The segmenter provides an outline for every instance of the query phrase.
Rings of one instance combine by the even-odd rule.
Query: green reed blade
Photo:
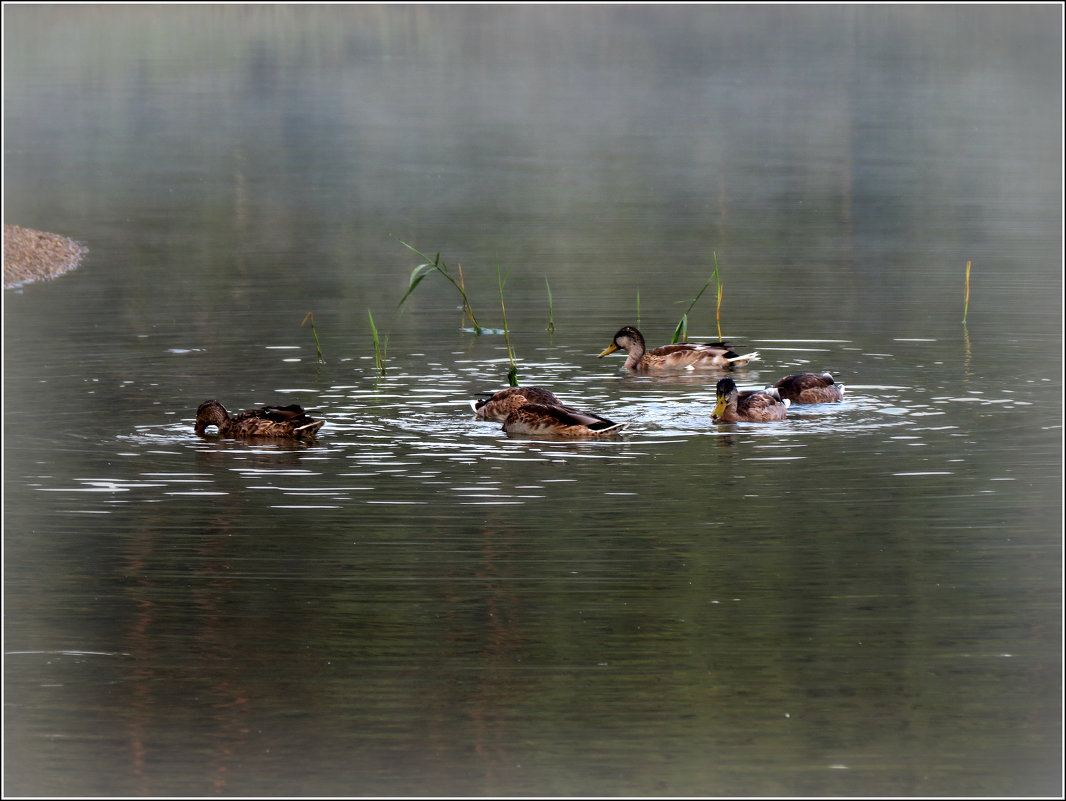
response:
[[[687,342],[687,314],[684,314],[675,329],[671,343],[672,344],[680,342]]]
[[[970,294],[970,275],[972,262],[968,261],[966,265],[965,286],[964,316],[962,321],[965,326],[966,323],[968,311],[968,306]]]
[[[720,319],[720,312],[723,294],[723,286],[720,277],[716,251],[713,253],[714,263],[714,275],[717,285],[716,322],[718,341],[722,341],[722,337]]]
[[[504,300],[503,289],[506,279],[502,274],[499,264],[497,264],[497,271],[499,292],[503,324],[504,337],[510,363],[510,367],[508,373],[508,381],[510,386],[514,387],[518,386],[517,369],[515,355],[510,341]]]
[[[445,262],[441,261],[439,252],[432,260],[423,253],[411,245],[398,239],[399,243],[424,259],[424,263],[418,266],[412,271],[407,290],[399,302],[398,307],[402,305],[424,278],[433,272],[437,272],[453,285],[460,294],[464,313],[470,320],[477,335],[482,334],[482,328],[475,318],[463,281],[461,265],[459,269],[459,281],[451,274]]]
[[[689,306],[675,329],[674,335],[671,344],[675,344],[679,341],[684,342],[687,335],[687,318],[689,313],[709,286],[717,279],[718,273],[716,255],[715,257],[715,267],[714,271],[708,280],[696,295],[691,301]]]
[[[318,336],[314,324],[313,312],[308,312],[301,324],[301,328],[310,321],[310,325],[315,341],[318,361],[323,364],[324,362],[323,356]]]
[[[545,281],[547,290],[549,309],[549,321],[546,330],[552,335],[555,331],[555,326],[553,318],[553,301],[550,286],[547,276],[545,276]]]
[[[384,375],[386,367],[386,356],[388,337],[386,337],[383,344],[379,339],[379,335],[371,312],[368,308],[368,314],[373,340],[375,355],[375,364],[379,374]]]

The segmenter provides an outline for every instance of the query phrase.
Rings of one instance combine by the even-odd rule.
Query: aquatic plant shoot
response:
[[[965,326],[967,317],[970,292],[970,275],[972,262],[967,260],[965,278],[965,294],[963,323]]]
[[[323,356],[316,330],[314,325],[313,312],[308,312],[301,324],[302,327],[309,322],[315,341],[318,361],[323,364],[324,362]]]
[[[463,312],[470,319],[474,333],[479,336],[482,332],[482,328],[475,317],[462,281],[461,268],[459,281],[452,275],[447,266],[440,258],[439,252],[432,260],[424,254],[409,244],[397,239],[403,245],[426,261],[412,270],[407,290],[397,305],[401,307],[417,286],[429,275],[435,272],[443,276],[448,282],[452,284],[461,295]]]
[[[553,317],[553,306],[552,295],[548,279],[545,275],[545,282],[547,290],[549,311],[549,320],[546,330],[552,335],[555,331],[555,327]]]
[[[716,317],[718,340],[722,338],[720,322],[720,310],[723,291],[717,260],[717,256],[715,251],[714,256],[714,270],[708,280],[692,300],[676,327],[670,344],[687,341],[687,326],[689,313],[712,282],[717,282],[717,294]],[[638,321],[639,319],[639,292],[638,294]]]
[[[505,279],[502,274],[498,263],[497,270],[498,284],[503,324],[503,331],[510,364],[507,377],[509,386],[514,387],[518,387],[517,368],[516,361],[513,349],[510,343],[503,292],[503,287],[505,283]]]
[[[373,319],[372,314],[368,308],[368,315],[373,339],[375,358],[375,366],[380,375],[384,376],[386,365],[386,354],[388,338],[387,336],[383,343],[379,340],[379,335]]]

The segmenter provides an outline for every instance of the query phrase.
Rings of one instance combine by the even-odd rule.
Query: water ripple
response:
[[[561,477],[516,484],[495,479],[496,471],[526,470],[549,464],[576,466],[585,463],[644,462],[703,440],[724,446],[749,444],[741,459],[748,464],[799,464],[810,458],[807,445],[826,438],[844,440],[874,435],[881,446],[924,453],[928,445],[950,438],[967,438],[968,426],[957,420],[959,410],[984,409],[996,414],[1030,405],[1023,392],[846,381],[847,393],[842,403],[792,406],[785,420],[767,424],[715,424],[710,420],[718,373],[683,372],[666,375],[637,375],[615,368],[590,370],[585,349],[558,347],[537,354],[537,361],[522,364],[524,384],[554,390],[564,402],[630,425],[620,436],[609,439],[561,440],[510,437],[499,424],[478,419],[470,409],[470,400],[502,388],[497,382],[508,362],[506,358],[472,359],[458,353],[454,362],[421,363],[417,371],[395,363],[383,377],[367,370],[317,390],[293,386],[275,390],[276,397],[300,396],[300,404],[328,422],[315,442],[234,440],[195,436],[189,410],[168,412],[169,422],[141,426],[117,436],[122,457],[152,456],[159,469],[67,480],[38,477],[28,484],[41,492],[100,495],[104,512],[110,504],[225,495],[241,490],[277,495],[276,508],[329,508],[352,503],[422,506],[444,496],[461,505],[516,505],[543,498]],[[845,340],[765,340],[759,346],[777,366],[732,372],[740,389],[760,389],[788,372],[820,368],[846,351],[877,359],[893,355],[852,346]],[[900,477],[950,475],[954,467],[941,462],[893,472]],[[187,473],[180,470],[182,455],[196,456]],[[923,340],[895,340],[902,347],[921,347]]]

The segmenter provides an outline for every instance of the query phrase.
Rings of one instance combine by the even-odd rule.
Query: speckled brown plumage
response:
[[[739,356],[728,343],[722,342],[701,344],[695,343],[685,343],[663,346],[647,351],[644,337],[635,327],[625,326],[616,333],[610,346],[598,356],[602,358],[618,350],[625,350],[628,354],[624,367],[631,370],[648,370],[690,368],[695,369],[731,369],[759,359],[758,351]]]
[[[283,407],[269,406],[247,411],[231,416],[218,400],[208,400],[198,407],[194,429],[196,434],[204,435],[208,426],[216,426],[220,436],[234,438],[262,437],[300,439],[312,439],[326,421],[312,419],[300,406],[295,404]]]
[[[740,392],[732,379],[724,378],[717,383],[716,392],[717,403],[711,417],[714,422],[770,422],[784,419],[790,402],[781,398],[775,389],[759,390]]]
[[[600,416],[560,406],[535,403],[528,403],[510,412],[503,423],[502,430],[510,434],[572,438],[601,437],[619,434],[629,423],[616,423]]]
[[[806,373],[788,375],[771,385],[777,389],[782,398],[787,399],[796,404],[809,404],[838,402],[843,399],[845,389],[843,385],[836,383],[832,375],[827,372],[822,374]]]
[[[487,420],[502,421],[513,411],[528,403],[534,403],[566,407],[551,391],[536,387],[511,387],[497,392],[490,397],[479,400],[471,401],[471,405],[477,416]]]

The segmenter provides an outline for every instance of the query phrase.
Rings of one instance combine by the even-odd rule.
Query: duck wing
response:
[[[678,343],[655,348],[648,352],[650,355],[659,356],[669,356],[677,354],[691,354],[699,351],[705,347],[695,343]]]
[[[789,375],[776,382],[771,388],[777,389],[783,397],[787,398],[797,403],[817,403],[838,401],[842,399],[844,392],[844,386],[836,382],[832,375],[827,372],[822,374],[806,373]]]
[[[746,416],[756,416],[783,413],[788,407],[789,401],[781,399],[777,389],[771,391],[765,390],[746,391],[739,394],[737,402],[737,408],[739,413]]]
[[[726,342],[714,343],[683,343],[664,346],[655,349],[649,353],[654,358],[661,360],[665,363],[678,365],[697,364],[709,365],[726,369],[735,366],[740,366],[759,359],[759,355],[757,351],[739,356]]]
[[[833,385],[835,382],[831,374],[827,373],[819,374],[807,373],[789,375],[781,379],[773,384],[774,387],[780,390],[784,389],[797,392],[813,388],[821,388]]]
[[[601,416],[564,406],[532,403],[523,405],[508,416],[507,423],[522,421],[538,428],[584,428],[590,431],[602,433],[625,428],[628,423],[617,423]]]
[[[486,398],[471,401],[471,407],[478,416],[491,420],[503,420],[512,411],[527,403],[536,403],[563,406],[562,402],[550,391],[537,387],[511,387],[497,392]]]
[[[280,423],[291,423],[297,426],[301,426],[314,422],[301,406],[296,404],[285,406],[266,406],[249,413],[255,417]]]

